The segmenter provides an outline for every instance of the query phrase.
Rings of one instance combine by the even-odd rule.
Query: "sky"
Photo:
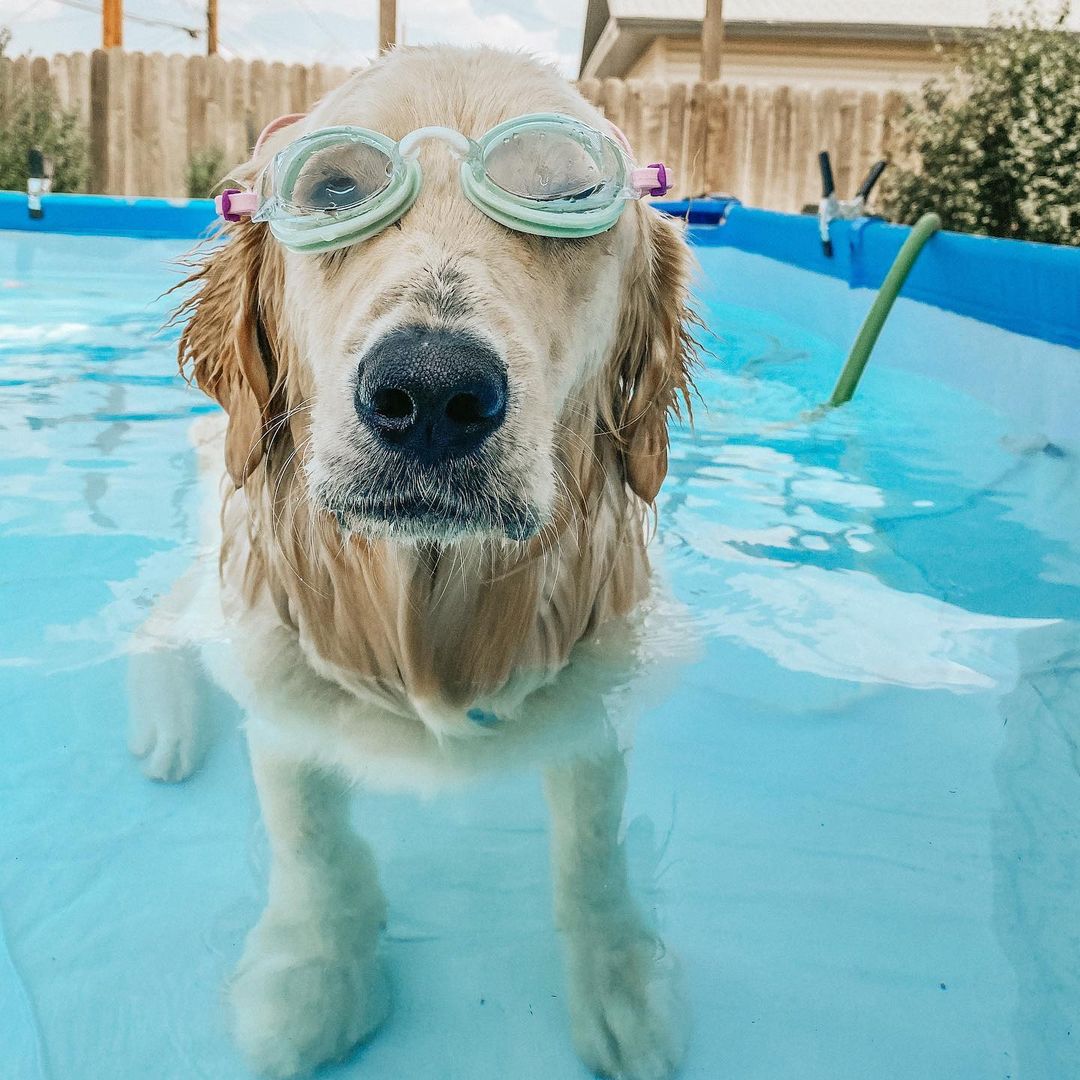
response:
[[[219,35],[222,55],[308,63],[319,62],[353,66],[374,54],[377,0],[220,0]],[[586,0],[398,0],[399,38],[407,43],[487,44],[527,50],[557,63],[567,76],[576,75]],[[13,30],[11,53],[47,54],[90,50],[101,45],[101,0],[0,0],[0,23]],[[175,23],[203,31],[206,5],[198,0],[125,0],[124,46],[132,51],[199,52],[205,50],[205,37],[193,39],[180,29],[137,22],[131,15]]]

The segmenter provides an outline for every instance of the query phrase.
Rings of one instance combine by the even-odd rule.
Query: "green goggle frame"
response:
[[[427,140],[443,141],[460,160],[460,184],[467,199],[488,217],[514,231],[569,239],[603,233],[615,225],[629,199],[666,194],[671,181],[663,163],[634,169],[624,137],[613,128],[620,141],[570,117],[557,114],[532,114],[502,122],[476,141],[446,127],[422,127],[396,141],[378,132],[349,125],[320,129],[301,137],[279,152],[261,172],[253,189],[227,191],[217,198],[219,213],[228,220],[266,221],[276,239],[291,252],[320,253],[355,244],[381,232],[407,213],[420,194],[423,179],[418,158],[420,145]]]

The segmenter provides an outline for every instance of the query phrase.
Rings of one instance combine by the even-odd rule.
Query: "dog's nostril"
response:
[[[383,419],[394,420],[403,420],[408,419],[413,415],[415,408],[414,400],[406,391],[396,388],[385,388],[376,391],[373,397],[372,404],[377,415]]]
[[[445,408],[445,415],[453,422],[459,424],[475,423],[491,419],[499,412],[501,405],[498,395],[494,392],[482,393],[462,392],[451,397]]]

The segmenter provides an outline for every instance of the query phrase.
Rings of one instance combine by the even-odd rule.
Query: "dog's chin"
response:
[[[370,540],[408,543],[431,542],[446,544],[471,539],[487,539],[523,543],[535,536],[545,524],[545,517],[529,504],[501,504],[491,507],[470,507],[466,505],[440,504],[427,500],[354,498],[324,502],[323,509],[335,516],[343,532]]]

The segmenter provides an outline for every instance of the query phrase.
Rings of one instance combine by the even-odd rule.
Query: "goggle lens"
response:
[[[394,164],[390,156],[381,148],[359,140],[335,142],[318,147],[304,157],[288,185],[281,193],[282,201],[299,214],[321,214],[352,209],[375,197],[387,187],[394,174]]]
[[[533,128],[502,134],[487,149],[483,164],[487,179],[504,191],[519,198],[545,204],[569,202],[577,209],[598,197],[610,197],[610,189],[620,175],[620,164],[616,150],[607,140],[557,129]]]

